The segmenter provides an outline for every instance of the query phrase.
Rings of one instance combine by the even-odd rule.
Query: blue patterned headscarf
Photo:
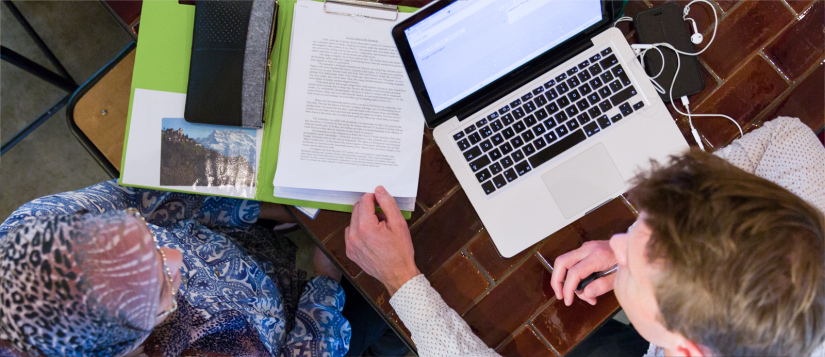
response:
[[[114,211],[105,213],[89,214],[78,213],[31,218],[18,224],[0,239],[0,339],[10,341],[15,347],[32,355],[61,356],[120,356],[130,352],[146,339],[154,327],[162,287],[158,256],[151,231],[141,220],[123,211]]]

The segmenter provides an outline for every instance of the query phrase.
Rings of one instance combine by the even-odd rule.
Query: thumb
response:
[[[387,219],[387,222],[392,226],[396,226],[400,223],[406,223],[402,214],[395,200],[383,186],[378,186],[375,190],[375,198]]]
[[[615,278],[615,274],[613,275],[609,275],[595,280],[586,286],[580,294],[583,298],[595,298],[613,290],[613,285]]]

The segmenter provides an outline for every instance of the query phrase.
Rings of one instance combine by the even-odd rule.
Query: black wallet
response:
[[[266,82],[269,74],[269,59],[274,38],[276,13],[278,5],[275,0],[236,1],[230,0],[198,0],[196,5],[193,38],[187,94],[184,115],[185,120],[193,123],[214,124],[258,128],[262,128],[265,109]]]

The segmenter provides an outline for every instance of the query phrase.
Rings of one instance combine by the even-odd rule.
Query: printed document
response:
[[[278,197],[304,199],[337,191],[339,202],[353,204],[362,192],[373,192],[376,186],[382,185],[404,205],[403,210],[413,210],[418,184],[424,119],[391,36],[391,28],[411,14],[400,13],[396,21],[324,13],[323,3],[312,1],[298,1],[295,5],[284,108],[277,168],[273,184]]]

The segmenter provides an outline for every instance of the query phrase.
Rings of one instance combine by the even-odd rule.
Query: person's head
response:
[[[745,172],[714,156],[694,149],[685,155],[673,158],[667,168],[654,165],[654,169],[638,178],[638,185],[630,192],[629,199],[640,212],[638,222],[625,234],[616,234],[610,242],[620,266],[614,283],[614,291],[629,319],[643,337],[673,353],[684,355],[777,356],[807,356],[825,340],[825,220],[822,213],[805,201],[774,183]]]
[[[72,355],[95,356],[119,356],[130,352],[145,340],[155,326],[163,321],[176,304],[173,297],[180,284],[181,255],[177,251],[158,247],[150,229],[136,212],[118,211],[102,213],[79,213],[32,218],[17,225],[0,239],[0,339],[7,352],[30,355],[63,356]],[[17,351],[8,351],[11,345]]]

